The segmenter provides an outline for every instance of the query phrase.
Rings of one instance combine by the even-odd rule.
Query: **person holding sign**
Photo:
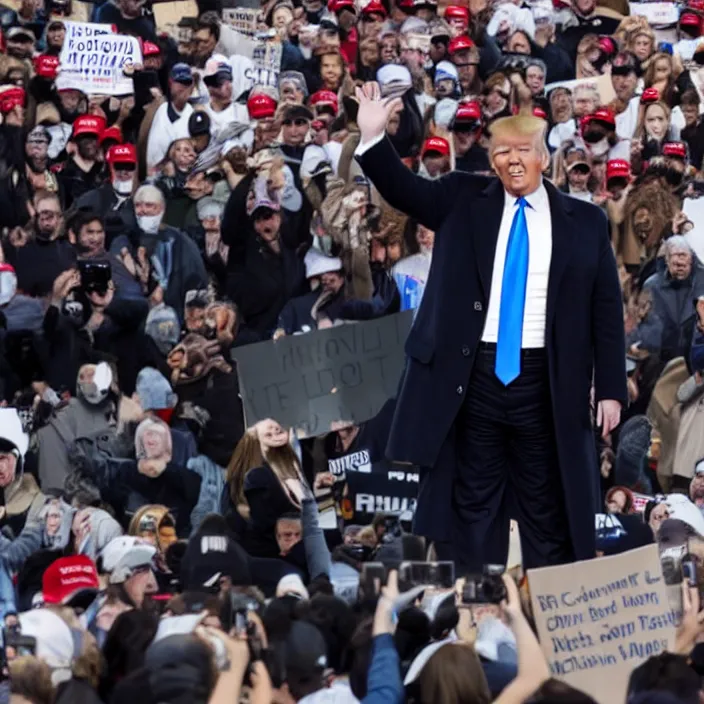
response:
[[[388,119],[400,106],[400,99],[382,101],[379,86],[373,82],[357,89],[361,138],[357,153],[361,166],[387,202],[436,232],[432,267],[415,322],[406,343],[407,361],[387,450],[390,459],[423,466],[415,531],[436,541],[439,555],[476,570],[484,563],[506,563],[510,517],[520,525],[524,568],[558,564],[595,556],[594,514],[599,497],[598,467],[589,406],[592,377],[598,424],[605,436],[619,424],[621,406],[627,399],[621,292],[606,219],[595,206],[560,194],[541,174],[548,164],[544,121],[529,114],[503,118],[492,123],[490,159],[498,180],[455,172],[433,182],[406,170],[384,133]]]

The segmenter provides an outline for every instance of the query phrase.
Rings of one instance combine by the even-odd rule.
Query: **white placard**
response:
[[[651,26],[664,26],[678,23],[679,13],[676,3],[666,2],[635,2],[630,4],[631,14],[636,15],[645,16]]]

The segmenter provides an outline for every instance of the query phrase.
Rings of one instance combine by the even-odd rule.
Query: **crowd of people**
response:
[[[319,704],[331,702],[450,704],[595,701],[553,677],[536,636],[519,557],[505,573],[439,578],[432,545],[409,532],[415,490],[429,468],[405,467],[402,516],[367,483],[394,471],[384,455],[396,400],[359,425],[341,417],[324,436],[305,438],[271,418],[247,428],[233,350],[242,346],[374,319],[419,307],[433,261],[434,232],[385,203],[354,157],[359,144],[357,87],[374,80],[386,100],[400,99],[385,130],[398,154],[418,178],[438,179],[455,170],[490,175],[492,122],[525,113],[543,120],[551,163],[544,176],[562,191],[601,210],[609,223],[622,286],[629,401],[620,425],[605,438],[595,431],[604,508],[594,507],[600,556],[655,542],[666,548],[684,540],[704,571],[704,199],[704,2],[670,3],[666,21],[627,0],[478,0],[443,6],[429,0],[267,0],[250,34],[228,25],[226,1],[197,0],[197,15],[160,27],[150,0],[106,0],[93,4],[89,20],[140,40],[141,62],[122,69],[133,92],[106,96],[83,91],[62,72],[62,51],[76,1],[22,0],[0,10],[0,611],[3,621],[0,702],[27,703]],[[628,686],[628,703],[694,704],[704,697],[699,590],[683,583],[683,616],[670,650],[635,667]],[[468,598],[465,580],[481,585],[482,598]],[[260,48],[281,59],[262,65]]]

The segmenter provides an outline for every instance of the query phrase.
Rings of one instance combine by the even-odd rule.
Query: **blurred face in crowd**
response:
[[[622,513],[626,505],[627,501],[626,494],[622,491],[618,490],[618,491],[613,492],[607,504],[607,508],[610,513]]]
[[[213,193],[213,182],[206,176],[205,172],[202,171],[189,176],[185,184],[184,189],[189,197],[195,200],[197,200]]]
[[[380,50],[381,63],[385,65],[387,64],[394,63],[398,60],[398,42],[395,35],[387,35],[382,38]]]
[[[464,94],[468,94],[477,77],[478,61],[478,57],[470,50],[457,52],[452,58],[456,66],[461,87]]]
[[[545,84],[545,75],[540,66],[533,65],[528,67],[526,71],[526,82],[531,91],[534,96],[542,94]]]
[[[550,104],[553,121],[557,123],[565,122],[572,117],[572,99],[570,94],[567,90],[556,88],[550,95]]]
[[[693,127],[697,124],[699,117],[699,110],[697,105],[688,105],[684,104],[680,106],[685,119],[686,127]]]
[[[15,477],[17,458],[13,452],[0,452],[0,488],[4,489],[11,484]]]
[[[143,197],[142,199],[135,203],[135,214],[140,217],[147,216],[155,216],[164,212],[165,207],[163,203],[158,201]]]
[[[356,14],[350,9],[344,8],[339,12],[338,17],[338,21],[339,25],[343,30],[348,31],[355,25],[356,21]]]
[[[409,70],[413,74],[414,74],[423,69],[424,59],[422,52],[409,44],[407,38],[403,37],[401,39],[401,61]]]
[[[507,133],[493,136],[491,151],[491,158],[492,166],[508,192],[515,197],[527,195],[535,191],[540,185],[542,178],[542,173],[547,164],[548,157],[539,141],[543,138],[540,133],[533,135],[520,135]]]
[[[434,231],[431,230],[420,224],[419,223],[416,233],[416,240],[419,246],[423,250],[432,250],[434,243]]]
[[[93,135],[81,135],[76,140],[76,144],[78,153],[81,158],[87,161],[95,161],[98,155],[99,146],[97,136]]]
[[[233,89],[231,80],[219,78],[214,85],[208,85],[208,92],[212,101],[221,103],[228,106],[232,100]]]
[[[344,277],[338,272],[328,272],[321,275],[321,286],[323,291],[326,292],[335,294],[339,292],[344,284]]]
[[[361,35],[362,38],[373,38],[376,44],[376,38],[383,25],[383,17],[378,13],[373,13],[371,14],[364,14],[360,25]]]
[[[666,256],[667,268],[671,277],[676,280],[684,280],[688,278],[691,272],[692,268],[693,257],[692,252],[688,249],[674,245],[668,248]]]
[[[665,58],[658,58],[654,65],[654,76],[653,74],[654,84],[665,84],[671,75],[672,70],[670,61]]]
[[[254,228],[258,235],[271,247],[276,250],[277,249],[279,233],[281,222],[281,217],[279,213],[268,208],[259,208],[254,214]]]
[[[141,16],[143,0],[118,0],[118,2],[122,15],[127,18],[136,18]]]
[[[635,72],[631,70],[627,74],[615,73],[612,70],[611,79],[612,85],[617,98],[622,101],[625,102],[629,101],[634,95],[637,83],[637,77]]]
[[[584,16],[588,16],[593,12],[596,7],[596,0],[576,0],[574,5],[578,13]]]
[[[281,83],[280,90],[281,102],[287,104],[303,104],[305,96],[295,81],[287,80]]]
[[[704,474],[695,474],[695,475],[690,484],[689,492],[691,500],[700,508],[704,505]]]
[[[261,421],[255,426],[258,438],[263,452],[270,448],[284,447],[289,441],[289,437],[287,431],[283,429],[281,425],[275,421],[269,419]]]
[[[60,205],[55,199],[51,198],[39,200],[35,205],[36,211],[36,223],[39,236],[43,239],[55,239],[59,234],[62,222],[62,215]]]
[[[391,137],[397,134],[400,124],[400,113],[393,113],[389,118],[387,122],[387,132]]]
[[[621,197],[628,184],[628,179],[621,177],[615,177],[608,180],[607,185],[607,189],[612,196],[615,200],[619,200]]]
[[[510,83],[507,78],[500,84],[494,85],[486,96],[485,100],[487,109],[492,115],[496,113],[500,112],[506,108],[510,94]]]
[[[76,90],[63,90],[58,93],[61,106],[67,113],[74,113],[78,111],[81,102],[82,94]]]
[[[81,229],[77,239],[81,254],[86,257],[94,257],[102,255],[105,251],[105,232],[100,220],[95,220],[84,225]]]
[[[568,174],[568,181],[572,190],[580,192],[583,192],[587,190],[587,185],[590,174],[590,167],[586,164],[580,163],[571,168]]]
[[[595,112],[597,108],[597,98],[592,89],[579,89],[579,86],[574,93],[574,115],[577,117],[581,117]]]
[[[633,52],[640,61],[644,61],[649,57],[652,52],[652,41],[648,35],[642,34],[636,36],[633,42]]]
[[[293,20],[293,15],[290,9],[282,6],[277,8],[273,13],[272,18],[272,25],[280,34],[285,32],[286,28],[290,25]]]
[[[21,35],[15,38],[7,40],[7,54],[15,58],[22,59],[31,58],[34,50],[34,43],[29,39]]]
[[[648,524],[656,537],[663,521],[667,520],[670,516],[669,510],[667,504],[663,502],[655,506],[651,512]]]
[[[185,104],[190,97],[193,91],[194,85],[193,81],[186,83],[185,82],[169,80],[169,88],[171,101],[181,106]]]
[[[199,62],[204,63],[211,55],[215,49],[217,42],[215,37],[208,28],[204,28],[196,30],[194,37],[194,56]]]
[[[149,595],[155,594],[158,590],[156,579],[152,567],[147,565],[135,569],[130,577],[124,584],[124,589],[137,608],[141,608]]]
[[[431,152],[431,153],[423,157],[423,162],[431,178],[436,178],[450,171],[450,165],[449,156],[444,155]]]
[[[196,153],[190,139],[181,139],[174,143],[170,150],[170,157],[178,171],[187,172],[191,168],[196,158]]]
[[[441,98],[451,97],[455,89],[455,83],[451,78],[439,80],[435,84],[435,95],[438,100],[443,99]]]
[[[435,65],[446,58],[448,45],[445,41],[437,39],[431,41],[429,53],[429,57],[433,64]]]
[[[255,130],[256,144],[259,147],[270,145],[276,141],[279,132],[281,128],[281,122],[272,117],[258,120]]]
[[[455,152],[458,156],[463,156],[472,146],[475,142],[479,133],[479,129],[478,128],[460,124],[455,126],[452,133],[454,142]]]
[[[300,520],[285,518],[280,518],[276,524],[276,538],[280,553],[283,556],[287,555],[291,550],[302,538],[302,526]]]
[[[26,143],[25,150],[27,161],[31,169],[37,173],[44,171],[48,165],[48,151],[49,143],[45,137],[41,136],[30,135]]]
[[[380,59],[380,51],[379,44],[375,41],[365,41],[360,46],[360,60],[362,65],[366,67],[372,67],[376,66]]]
[[[636,234],[643,243],[651,234],[653,227],[653,221],[650,211],[644,207],[640,207],[635,211],[633,218],[633,227]]]
[[[283,142],[289,146],[300,146],[304,143],[310,127],[310,121],[302,116],[297,118],[285,119],[282,124],[282,130]]]
[[[325,88],[336,91],[340,86],[343,74],[343,69],[341,63],[341,56],[334,54],[323,54],[320,59],[320,75]]]
[[[669,125],[669,121],[664,109],[661,105],[653,103],[646,108],[644,121],[645,125],[645,131],[648,137],[661,141],[666,135]]]
[[[47,31],[47,44],[50,49],[60,49],[63,44],[66,32],[65,27],[61,24],[56,23],[51,25]]]
[[[507,43],[507,51],[514,53],[529,55],[531,54],[531,47],[528,38],[521,32],[515,32],[509,39]]]

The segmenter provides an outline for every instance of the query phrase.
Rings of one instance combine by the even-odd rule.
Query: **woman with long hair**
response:
[[[659,52],[653,55],[643,76],[644,84],[644,88],[655,88],[658,92],[660,99],[672,108],[678,102],[679,94],[676,84],[677,77],[681,71],[681,67],[676,62],[674,57],[669,54],[663,52]]]
[[[276,521],[283,515],[300,512],[304,485],[304,480],[299,460],[289,441],[289,433],[275,421],[268,419],[260,422],[246,432],[237,445],[228,466],[226,480],[230,501],[241,518],[246,519],[246,526],[242,536],[243,547],[252,555],[262,557],[279,557],[275,534]]]
[[[640,113],[633,140],[631,144],[631,154],[632,172],[639,173],[642,169],[642,162],[649,162],[652,158],[660,155],[663,143],[676,138],[672,131],[671,122],[671,111],[669,106],[661,100],[645,102],[641,98]]]

